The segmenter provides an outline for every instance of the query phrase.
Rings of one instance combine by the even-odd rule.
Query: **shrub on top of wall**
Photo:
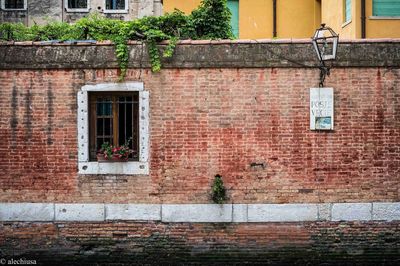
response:
[[[0,24],[0,41],[43,41],[56,40],[60,41],[75,40],[112,40],[116,47],[116,54],[121,72],[121,80],[125,77],[126,72],[129,59],[129,53],[127,45],[127,40],[140,40],[147,44],[153,71],[158,71],[162,68],[160,56],[167,58],[172,56],[176,44],[179,39],[231,39],[234,37],[230,26],[230,19],[231,15],[225,0],[203,0],[198,8],[193,11],[190,15],[186,15],[182,12],[178,10],[158,17],[146,17],[131,21],[124,21],[109,19],[102,17],[98,14],[91,15],[81,19],[74,24],[70,24],[63,22],[52,22],[44,26],[35,25],[31,27],[26,27],[21,24],[6,23]],[[169,44],[161,56],[160,54],[156,44],[164,40],[169,40]]]

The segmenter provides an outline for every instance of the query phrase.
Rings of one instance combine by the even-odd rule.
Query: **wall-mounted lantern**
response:
[[[326,66],[325,62],[328,61],[335,60],[337,52],[339,36],[329,27],[326,27],[325,24],[321,24],[321,27],[317,29],[313,37],[312,38],[312,42],[314,47],[317,54],[318,59],[320,62],[320,81],[319,86],[322,87],[324,86],[324,81],[326,76],[330,74],[330,67]]]
[[[326,27],[325,24],[321,24],[321,27],[317,29],[312,39],[313,45],[320,63],[319,67],[320,71],[320,77],[319,88],[310,88],[310,130],[334,130],[334,92],[333,88],[324,88],[324,81],[326,76],[330,74],[330,67],[326,65],[326,61],[331,61],[336,59],[339,37],[330,27]]]

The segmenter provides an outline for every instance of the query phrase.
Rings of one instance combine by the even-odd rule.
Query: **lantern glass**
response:
[[[331,60],[335,60],[336,58],[338,42],[339,36],[329,27],[325,27],[325,24],[322,24],[320,28],[316,30],[316,31],[312,39],[312,41],[313,45],[318,57],[319,61],[323,62],[326,61]]]

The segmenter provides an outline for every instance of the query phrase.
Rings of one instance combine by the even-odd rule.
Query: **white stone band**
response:
[[[326,203],[318,204],[314,203],[304,204],[181,204],[121,204],[71,203],[67,204],[61,203],[0,203],[0,221],[20,221],[24,222],[39,221],[47,222],[52,221],[58,222],[69,221],[91,221],[95,222],[119,220],[134,221],[147,221],[145,220],[168,222],[222,222],[226,223],[233,222],[237,223],[248,222],[295,222],[318,221],[389,221],[400,220],[400,202],[377,202],[373,203]]]

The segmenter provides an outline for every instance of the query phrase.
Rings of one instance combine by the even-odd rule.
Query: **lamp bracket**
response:
[[[321,65],[319,66],[320,72],[320,80],[319,87],[324,87],[324,83],[326,76],[329,76],[330,74],[330,67],[326,66],[323,61],[321,61]]]

